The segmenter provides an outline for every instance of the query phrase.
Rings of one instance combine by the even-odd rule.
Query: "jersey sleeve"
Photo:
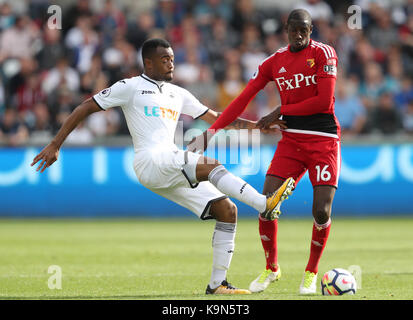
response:
[[[263,89],[266,85],[269,82],[273,80],[271,74],[272,67],[273,61],[275,54],[271,56],[262,61],[260,65],[258,66],[256,71],[253,75],[249,82],[249,85],[253,86],[259,90]]]
[[[320,78],[326,77],[335,78],[337,77],[337,71],[338,59],[335,50],[330,46],[325,45],[319,48],[318,51],[316,65],[317,63],[317,77]]]
[[[334,102],[334,92],[336,79],[333,77],[326,77],[322,78],[319,78],[317,82],[317,94],[314,96],[297,103],[292,104],[282,105],[280,111],[282,115],[304,116],[311,115],[319,113],[331,113],[332,110],[331,107]]]
[[[114,107],[124,107],[128,102],[130,98],[131,90],[132,86],[130,85],[132,80],[128,79],[124,79],[119,81],[115,83],[110,87],[104,89],[98,93],[93,96],[93,100],[98,104],[98,106],[104,110]]]
[[[187,90],[182,88],[180,88],[180,89],[182,96],[183,102],[182,113],[190,116],[195,119],[200,117],[206,113],[209,109],[209,108],[204,105],[194,96]]]

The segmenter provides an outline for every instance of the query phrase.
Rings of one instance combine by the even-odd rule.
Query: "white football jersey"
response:
[[[208,112],[208,108],[202,104],[189,92],[185,89],[167,82],[160,82],[151,79],[144,74],[142,75],[118,81],[110,87],[103,90],[93,96],[94,101],[104,110],[113,107],[121,107],[125,116],[128,127],[133,140],[135,152],[142,149],[163,147],[171,147],[176,148],[174,141],[175,130],[181,113],[197,118]]]

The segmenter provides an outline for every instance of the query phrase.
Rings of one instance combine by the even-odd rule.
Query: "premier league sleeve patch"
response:
[[[106,88],[99,92],[99,96],[103,98],[105,98],[109,96],[111,91],[111,88]]]
[[[326,65],[324,65],[323,70],[326,74],[335,76],[337,75],[337,71],[336,60],[334,59],[329,59],[326,61]]]

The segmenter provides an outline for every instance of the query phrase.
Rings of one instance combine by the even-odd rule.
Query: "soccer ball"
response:
[[[353,275],[348,271],[344,269],[339,268],[335,268],[325,273],[322,278],[321,283],[321,291],[323,295],[340,295],[347,294],[354,295],[357,290],[357,284],[355,279]]]

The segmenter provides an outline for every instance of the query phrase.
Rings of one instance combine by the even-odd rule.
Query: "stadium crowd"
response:
[[[337,51],[339,62],[335,109],[345,138],[366,134],[413,134],[413,0],[386,1],[358,0],[354,1],[300,0],[295,1],[269,0],[95,0],[56,1],[42,0],[23,1],[0,1],[0,144],[14,146],[46,141],[57,131],[64,120],[80,102],[122,78],[136,76],[142,72],[141,46],[147,38],[160,37],[170,40],[175,53],[175,75],[174,82],[188,89],[206,105],[220,112],[241,92],[261,61],[288,43],[283,26],[290,10],[299,7],[307,9],[313,17],[314,28],[312,38],[332,45]],[[116,108],[103,112],[95,113],[69,136],[67,143],[88,144],[99,138],[129,133],[120,109]],[[256,121],[280,103],[275,84],[270,84],[253,101],[242,116]],[[62,7],[62,29],[49,28],[48,21],[52,15],[47,10],[53,3]],[[354,3],[361,8],[361,28],[349,28],[348,21],[352,14],[346,11]],[[199,125],[183,115],[184,127]]]

